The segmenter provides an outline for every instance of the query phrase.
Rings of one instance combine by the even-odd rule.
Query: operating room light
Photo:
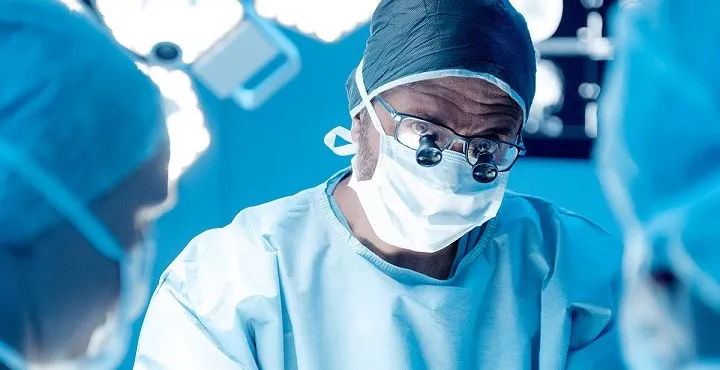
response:
[[[586,105],[585,110],[585,127],[584,127],[586,135],[591,138],[596,138],[598,131],[598,106],[597,102],[591,102]]]
[[[210,136],[205,124],[204,114],[200,107],[199,102],[191,81],[187,74],[178,70],[168,70],[158,66],[148,67],[138,63],[139,68],[148,75],[157,84],[165,99],[166,117],[166,122],[169,134],[171,154],[169,169],[169,176],[172,181],[177,180],[185,171],[210,145]]]
[[[585,105],[585,125],[584,130],[586,135],[591,138],[596,138],[598,131],[598,107],[597,100],[600,94],[601,88],[597,83],[584,83],[579,86],[578,93],[584,100],[591,101]]]
[[[95,0],[94,4],[96,9],[119,42],[123,45],[139,55],[148,56],[157,43],[170,42],[179,45],[182,50],[182,62],[192,63],[197,57],[214,44],[244,17],[244,9],[239,0]]]
[[[558,118],[551,115],[562,107],[564,99],[564,84],[562,78],[560,69],[550,60],[538,60],[536,77],[537,81],[537,86],[535,96],[529,114],[529,118],[525,130],[531,134],[540,131],[551,136],[555,136],[562,132],[562,121]]]
[[[205,117],[200,105],[191,80],[185,72],[178,70],[171,70],[156,66],[149,67],[142,63],[136,62],[138,69],[148,75],[161,91],[165,105],[166,121],[170,143],[171,156],[169,166],[169,177],[171,181],[176,181],[197,159],[210,145],[210,135],[205,124]],[[82,12],[86,10],[85,6],[77,0],[62,0],[60,1],[74,11]],[[127,1],[127,5],[133,2],[137,5],[137,1]],[[105,3],[112,5],[112,1]]]
[[[70,9],[74,11],[80,12],[84,12],[86,10],[85,9],[82,3],[81,3],[77,0],[62,0],[60,1]]]
[[[554,63],[548,60],[541,60],[537,62],[536,85],[537,83],[536,93],[533,102],[540,109],[551,107],[561,104],[563,100],[563,82],[560,75],[560,71]]]
[[[345,35],[351,32],[369,20],[380,0],[255,0],[255,7],[258,14],[262,17],[275,20],[284,26],[293,27],[303,34],[314,37],[328,43],[336,41]]]
[[[525,17],[530,33],[532,41],[536,43],[544,41],[552,37],[555,33],[560,25],[563,13],[563,0],[510,0],[510,3]]]

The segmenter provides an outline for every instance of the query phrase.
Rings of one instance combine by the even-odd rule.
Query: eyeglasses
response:
[[[417,152],[417,162],[422,166],[434,166],[442,160],[442,151],[450,148],[455,144],[460,142],[463,146],[463,151],[469,164],[473,166],[483,161],[493,161],[499,172],[508,171],[514,164],[519,156],[525,154],[526,150],[522,142],[522,138],[519,134],[515,143],[479,136],[469,137],[457,134],[451,129],[441,124],[434,123],[415,116],[398,112],[378,95],[377,99],[390,114],[396,124],[394,138],[405,146]]]

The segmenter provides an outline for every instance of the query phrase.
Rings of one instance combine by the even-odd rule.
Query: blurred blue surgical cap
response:
[[[720,3],[716,1],[702,1],[692,6],[679,1],[647,0],[621,9],[613,26],[616,54],[607,76],[599,105],[600,132],[595,154],[599,171],[616,173],[631,199],[638,221],[645,223],[660,213],[690,200],[683,198],[688,191],[705,191],[706,181],[720,183],[720,68],[716,65],[720,55],[720,27],[716,26],[720,17]]]
[[[643,0],[620,9],[613,25],[616,54],[607,76],[599,105],[600,130],[595,155],[599,175],[623,222],[632,221],[645,228],[662,218],[671,218],[673,223],[665,229],[645,232],[678,234],[686,254],[698,268],[720,285],[720,162],[720,69],[717,65],[720,55],[720,2],[713,0],[690,2],[666,0]]]
[[[64,5],[54,0],[1,0],[0,5],[0,139],[12,145],[48,174],[54,177],[82,202],[86,204],[106,193],[136,170],[159,151],[159,144],[167,140],[161,96],[156,87],[106,31],[84,14],[71,11]],[[39,193],[7,163],[0,160],[0,246],[25,242],[63,219]]]
[[[512,6],[507,0],[382,0],[375,11],[370,23],[370,34],[364,53],[363,78],[370,98],[397,85],[420,80],[447,76],[484,78],[499,86],[515,99],[526,114],[530,109],[535,92],[536,72],[536,55],[525,19]],[[347,81],[346,87],[351,115],[357,114],[362,106],[353,71]]]

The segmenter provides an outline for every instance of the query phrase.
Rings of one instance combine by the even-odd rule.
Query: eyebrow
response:
[[[495,134],[510,137],[519,133],[520,127],[515,123],[510,125],[506,124],[502,124],[488,128],[478,133],[471,136],[481,136],[491,134]]]
[[[491,135],[489,134],[505,135],[509,137],[516,134],[520,131],[522,124],[518,125],[520,119],[513,114],[502,112],[491,114],[496,115],[511,116],[514,121],[511,123],[509,119],[501,119],[493,120],[493,123],[498,122],[498,124],[480,131],[469,136],[469,137]],[[454,131],[451,126],[446,123],[445,120],[441,119],[436,115],[431,113],[425,109],[421,108],[416,110],[419,113],[409,113],[399,112],[399,113],[413,116],[436,124],[440,124]]]

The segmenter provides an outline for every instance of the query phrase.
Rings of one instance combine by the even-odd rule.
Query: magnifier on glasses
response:
[[[436,137],[431,134],[420,136],[418,147],[416,151],[416,161],[420,166],[427,167],[431,167],[435,166],[441,162],[443,157],[442,152],[436,142]],[[478,155],[477,160],[472,169],[473,178],[480,183],[491,183],[498,177],[498,168],[494,161],[492,153],[485,152]]]
[[[494,161],[492,154],[487,152],[479,155],[476,163],[473,167],[473,177],[477,182],[482,183],[488,183],[492,182],[497,178],[498,174],[498,168]]]
[[[419,138],[419,144],[418,148],[416,152],[416,161],[420,166],[427,167],[432,167],[440,163],[442,159],[442,150],[438,147],[436,143],[436,139],[434,135],[424,135]]]

